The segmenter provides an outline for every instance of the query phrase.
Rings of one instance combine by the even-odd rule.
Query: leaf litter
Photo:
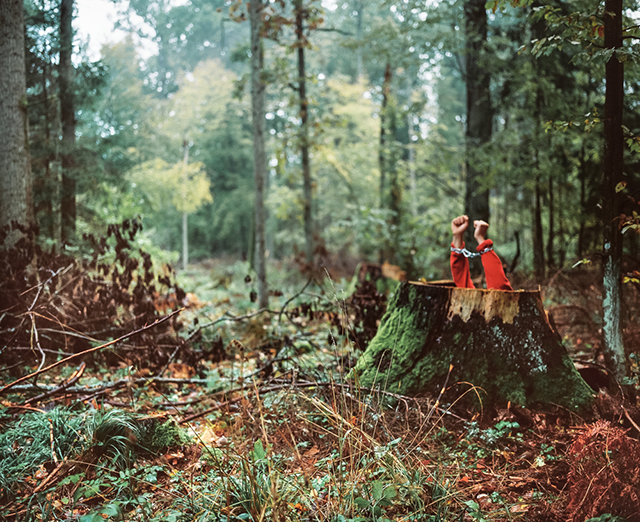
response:
[[[256,311],[247,297],[252,281],[241,280],[241,270],[208,297],[187,296],[176,283],[164,280],[164,292],[153,291],[144,322],[135,314],[143,297],[133,276],[121,294],[131,292],[131,301],[121,297],[111,320],[101,319],[102,339],[122,335],[187,305],[181,316],[133,341],[82,358],[88,367],[73,381],[80,367],[63,365],[4,393],[0,407],[1,517],[10,520],[247,520],[407,521],[412,520],[582,520],[607,514],[639,520],[638,490],[640,465],[634,405],[603,391],[591,419],[582,419],[561,410],[538,411],[512,406],[479,414],[428,397],[412,398],[359,388],[346,378],[352,365],[371,338],[387,302],[371,281],[341,283],[356,290],[341,300],[335,283],[310,281],[273,299],[274,309]],[[97,344],[98,332],[89,314],[67,311],[83,307],[77,278],[90,278],[92,269],[102,270],[98,262],[64,271],[70,259],[49,260],[48,273],[58,274],[28,299],[15,299],[8,318],[0,322],[6,354],[2,378],[5,384],[39,371],[45,347],[63,357]],[[122,252],[136,249],[121,231],[115,245],[121,263],[135,268]],[[46,332],[54,321],[57,329],[28,352],[10,349],[32,344],[33,331]],[[77,286],[56,279],[64,272]],[[26,285],[36,288],[26,273],[21,275]],[[58,298],[57,315],[47,306]],[[73,329],[62,326],[76,318]],[[21,314],[36,320],[23,322]],[[79,344],[71,333],[80,332]]]

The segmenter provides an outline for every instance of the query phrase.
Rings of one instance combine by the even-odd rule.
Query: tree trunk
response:
[[[75,136],[76,124],[74,106],[74,73],[72,61],[73,39],[73,30],[72,25],[74,0],[61,0],[60,9],[60,51],[59,74],[60,98],[60,111],[62,127],[62,189],[61,212],[62,242],[68,242],[75,236],[76,226],[76,181],[74,172],[75,164],[74,152],[75,146]]]
[[[301,125],[300,129],[301,157],[303,180],[303,212],[305,239],[305,254],[307,263],[312,265],[314,258],[314,231],[312,215],[313,198],[309,154],[308,107],[308,101],[306,93],[306,81],[305,58],[304,52],[306,45],[304,34],[304,9],[301,0],[296,0],[295,4],[298,66],[299,85],[298,89],[299,95]]]
[[[262,80],[263,60],[263,51],[260,31],[262,23],[262,0],[250,0],[248,8],[251,27],[251,91],[254,151],[255,211],[255,261],[258,283],[258,300],[260,308],[266,308],[268,304],[268,299],[266,275],[266,259],[264,190],[267,165],[265,146],[265,87]]]
[[[379,187],[380,209],[386,208],[386,171],[387,167],[386,163],[387,153],[386,133],[387,119],[387,110],[390,92],[390,88],[392,77],[391,63],[387,62],[385,69],[382,91],[383,98],[380,113],[380,129],[379,152],[380,188]]]
[[[0,4],[0,86],[0,128],[2,132],[0,143],[0,227],[9,224],[14,220],[23,224],[27,224],[33,221],[32,180],[28,144],[28,129],[26,87],[25,54],[23,2],[19,0],[3,0]],[[5,245],[9,245],[18,236],[12,236]]]
[[[387,137],[388,113],[388,106],[392,76],[391,64],[387,62],[385,69],[382,91],[383,98],[380,113],[380,125],[379,154],[378,158],[379,162],[380,179],[379,192],[379,208],[383,210],[387,207],[386,188],[387,181],[386,176],[388,165],[387,157],[388,153]],[[379,263],[382,264],[386,259],[388,243],[384,241],[379,252]]]
[[[586,250],[585,231],[585,221],[587,218],[586,191],[586,182],[587,174],[585,152],[585,146],[583,142],[581,149],[579,159],[580,198],[580,207],[581,211],[579,217],[580,222],[579,227],[577,249],[577,257],[581,258]]]
[[[407,116],[407,123],[409,132],[408,157],[408,164],[409,182],[411,194],[410,203],[411,213],[414,218],[418,215],[418,205],[417,186],[416,173],[415,150],[413,139],[414,134],[413,129],[413,116],[410,112]]]
[[[356,26],[355,37],[357,46],[355,50],[356,54],[356,62],[355,83],[359,82],[362,78],[363,72],[363,57],[362,42],[363,20],[364,0],[355,0],[354,5],[356,12]]]
[[[182,221],[182,251],[183,269],[186,273],[188,266],[189,259],[188,252],[188,216],[187,212],[183,212]],[[186,139],[183,140],[183,180],[185,189],[187,185],[187,169],[189,161],[189,141]]]
[[[621,268],[622,240],[616,220],[621,213],[621,199],[616,191],[617,184],[622,181],[623,167],[623,137],[622,124],[624,88],[624,73],[623,66],[614,53],[606,64],[606,88],[604,122],[604,176],[602,190],[602,201],[604,225],[603,230],[603,263],[604,269],[603,292],[603,318],[604,352],[608,364],[618,381],[628,373],[620,323],[621,307]],[[622,0],[606,0],[604,16],[605,48],[612,49],[622,48]]]
[[[404,395],[438,394],[447,381],[453,389],[446,392],[444,400],[451,403],[474,384],[484,405],[505,405],[508,401],[523,406],[538,404],[557,404],[575,411],[584,410],[593,400],[592,391],[579,375],[567,354],[556,331],[551,326],[543,308],[539,291],[510,291],[467,289],[438,284],[402,283],[388,307],[377,333],[355,366],[353,375],[363,387],[380,386],[387,391]],[[465,400],[475,402],[476,393],[466,393]]]
[[[533,223],[533,261],[534,273],[537,279],[540,280],[544,278],[545,272],[544,245],[544,241],[542,225],[541,208],[541,191],[539,174],[536,174],[534,196]],[[536,172],[538,172],[538,168],[536,164]]]
[[[465,55],[467,110],[466,141],[466,176],[465,213],[473,220],[479,219],[489,221],[489,191],[481,184],[483,173],[476,168],[478,152],[481,146],[491,140],[492,133],[493,113],[490,94],[490,75],[484,62],[486,62],[487,18],[484,0],[466,0],[465,9],[466,55]]]
[[[555,223],[554,193],[553,177],[550,173],[549,175],[548,182],[548,200],[549,220],[547,242],[546,248],[547,256],[546,262],[549,269],[553,270],[555,266],[554,261],[554,245]]]

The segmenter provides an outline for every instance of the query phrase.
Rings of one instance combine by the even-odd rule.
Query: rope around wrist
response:
[[[457,254],[460,254],[467,258],[473,258],[478,257],[487,253],[493,250],[493,246],[488,246],[481,251],[476,253],[471,252],[465,248],[459,249],[461,248],[451,247],[451,251]]]

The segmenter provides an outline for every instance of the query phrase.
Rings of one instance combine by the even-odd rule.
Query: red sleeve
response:
[[[488,289],[513,290],[513,289],[503,270],[502,263],[493,249],[482,255],[481,258],[485,274],[486,281]],[[493,247],[493,240],[487,239],[477,246],[477,251],[479,252],[488,247]]]
[[[450,260],[451,270],[454,282],[457,287],[464,288],[475,288],[475,287],[471,279],[468,260],[464,255],[451,251]],[[464,244],[463,242],[462,248],[464,248]]]

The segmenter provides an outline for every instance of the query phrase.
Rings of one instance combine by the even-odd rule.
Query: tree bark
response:
[[[72,62],[73,38],[73,29],[72,25],[74,0],[61,0],[60,9],[60,50],[59,73],[60,101],[60,111],[62,127],[62,152],[61,159],[62,165],[61,234],[63,242],[68,242],[74,238],[76,230],[76,181],[74,171],[76,165],[74,156],[76,123],[74,105],[74,71]]]
[[[361,80],[363,73],[363,58],[362,43],[363,21],[364,0],[355,0],[354,7],[357,13],[356,16],[356,26],[355,37],[357,46],[355,51],[356,53],[356,64],[355,81],[356,83]]]
[[[387,140],[388,108],[392,75],[391,64],[387,61],[385,69],[382,91],[383,98],[380,113],[380,126],[379,149],[378,159],[380,175],[379,182],[379,206],[380,210],[384,210],[387,205],[386,188],[387,182],[386,177],[388,166],[388,147]],[[384,241],[379,251],[379,264],[383,263],[387,254],[388,246],[387,241]]]
[[[486,66],[485,48],[487,37],[487,18],[484,0],[466,0],[465,9],[466,56],[465,54],[467,113],[466,138],[466,174],[465,213],[473,220],[479,219],[489,221],[489,191],[481,184],[483,173],[476,168],[478,151],[482,145],[490,141],[492,133],[493,113],[490,94],[490,74]]]
[[[308,101],[306,91],[305,49],[306,45],[304,34],[304,9],[302,0],[295,0],[296,26],[298,70],[298,85],[301,125],[300,130],[300,142],[303,179],[303,212],[305,239],[305,254],[307,263],[312,265],[314,258],[314,232],[312,212],[313,203],[312,182],[310,166],[309,151],[308,108]]]
[[[617,184],[622,181],[623,167],[623,134],[622,125],[624,90],[624,71],[623,66],[614,53],[606,64],[606,88],[604,118],[604,174],[602,190],[603,225],[603,263],[604,269],[603,292],[603,319],[604,353],[607,362],[618,381],[627,374],[627,364],[622,338],[622,332],[620,320],[621,310],[621,272],[622,238],[616,221],[621,213],[621,199],[616,191]],[[622,49],[622,0],[606,0],[604,16],[604,46],[608,49]]]
[[[533,225],[533,264],[535,277],[539,280],[543,279],[545,274],[544,241],[542,224],[541,195],[541,183],[539,178],[539,174],[536,174],[534,194]],[[536,173],[538,168],[536,165]]]
[[[28,142],[28,129],[27,108],[23,2],[19,0],[3,0],[0,4],[0,77],[0,128],[2,132],[0,143],[0,227],[9,224],[14,220],[23,224],[32,223],[33,217],[32,182]],[[12,243],[17,237],[12,235],[5,245]]]
[[[445,392],[444,401],[453,402],[473,385],[484,405],[503,405],[509,402],[524,406],[536,404],[558,404],[573,411],[582,411],[593,402],[592,391],[579,375],[545,313],[539,291],[510,291],[467,289],[439,284],[402,283],[388,307],[376,335],[356,364],[352,375],[363,388],[379,386],[388,391],[405,395],[438,394],[448,381],[452,389]],[[476,403],[476,393],[467,393],[462,400]]]
[[[554,191],[553,176],[549,173],[548,184],[548,203],[549,221],[546,250],[547,256],[546,262],[549,269],[553,270],[555,266],[554,259],[555,218],[554,197]]]
[[[380,129],[379,152],[380,188],[379,187],[380,209],[384,209],[386,206],[386,171],[387,167],[386,162],[387,153],[386,149],[387,145],[386,140],[387,110],[389,98],[392,75],[391,64],[387,62],[385,69],[382,91],[383,98],[380,113]]]
[[[250,0],[248,7],[251,30],[251,90],[254,150],[255,211],[255,262],[258,284],[258,300],[260,308],[266,308],[268,304],[268,295],[266,273],[265,209],[264,202],[265,197],[264,190],[267,167],[267,163],[265,147],[265,86],[262,79],[263,63],[263,51],[261,38],[262,14],[262,0]]]
[[[183,237],[182,246],[182,251],[183,269],[186,273],[189,261],[188,250],[188,216],[187,212],[183,212],[182,221],[182,233]],[[183,141],[183,180],[185,188],[187,184],[187,169],[189,161],[189,141],[185,138]]]

